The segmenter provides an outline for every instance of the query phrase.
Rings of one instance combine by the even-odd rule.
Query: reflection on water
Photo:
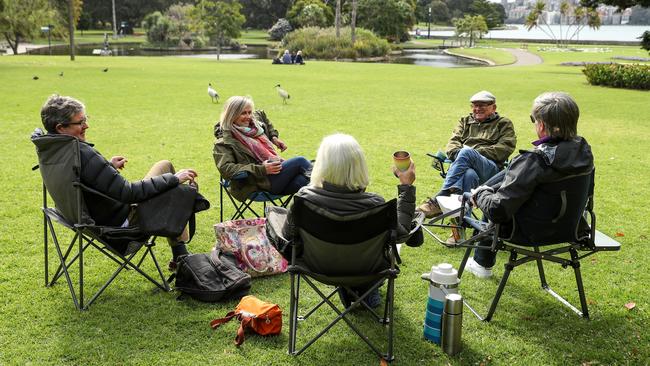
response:
[[[391,60],[392,63],[397,63],[419,65],[423,66],[442,67],[444,68],[486,66],[485,63],[478,61],[449,55],[445,54],[442,49],[410,49],[404,51],[403,55],[396,57]]]
[[[407,49],[399,56],[391,56],[388,60],[383,62],[447,68],[485,66],[485,64],[478,61],[447,55],[440,49]],[[158,50],[141,48],[139,43],[110,44],[109,48],[113,56],[173,56],[207,58],[217,58],[217,50],[174,50],[164,49]],[[271,59],[273,55],[268,52],[267,46],[250,46],[240,50],[222,50],[219,59]],[[76,45],[76,54],[82,56],[93,55],[93,50],[101,49],[102,45]],[[52,55],[67,55],[70,48],[66,45],[52,47]],[[43,48],[35,49],[28,52],[30,54],[49,55],[48,47]]]

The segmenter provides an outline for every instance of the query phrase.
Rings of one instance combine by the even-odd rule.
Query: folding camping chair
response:
[[[621,244],[596,230],[596,216],[593,210],[594,172],[538,186],[534,194],[557,203],[558,211],[556,216],[550,218],[535,216],[534,209],[525,203],[514,216],[511,223],[501,225],[483,222],[466,216],[465,211],[468,207],[469,195],[465,195],[459,208],[453,211],[463,218],[462,229],[474,229],[476,234],[466,240],[459,242],[456,246],[465,247],[466,251],[460,264],[458,278],[462,276],[467,261],[472,251],[478,248],[481,241],[490,241],[492,246],[480,248],[496,251],[509,251],[509,261],[504,265],[505,270],[486,316],[482,316],[466,302],[466,306],[481,320],[490,321],[493,316],[510,275],[513,269],[529,262],[536,262],[541,286],[546,291],[581,317],[590,318],[580,268],[580,260],[601,251],[618,251]],[[543,265],[544,261],[559,264],[564,268],[573,267],[581,309],[577,308],[549,287]],[[538,223],[551,221],[552,229],[539,230]]]
[[[251,213],[256,217],[260,217],[265,216],[267,204],[280,207],[287,207],[293,196],[293,194],[287,195],[275,195],[265,191],[259,191],[251,193],[245,201],[241,202],[237,201],[230,191],[230,188],[232,181],[244,180],[248,177],[248,173],[243,171],[236,174],[230,179],[220,178],[220,222],[223,222],[224,192],[234,207],[235,208],[235,212],[229,220],[244,219],[247,212]],[[254,208],[253,205],[255,203],[262,203],[263,207],[261,216]]]
[[[65,276],[75,307],[79,310],[86,310],[124,269],[133,269],[164,291],[170,291],[170,287],[164,277],[153,250],[155,239],[133,227],[129,228],[118,228],[95,225],[85,206],[82,189],[110,198],[83,185],[79,176],[81,166],[79,146],[79,142],[76,138],[65,135],[42,135],[31,138],[36,147],[39,163],[34,169],[40,169],[43,180],[43,197],[44,253],[45,285],[49,287],[55,284],[60,277]],[[84,258],[88,247],[94,247],[119,265],[106,282],[91,297],[89,301],[85,302],[84,281],[85,267]],[[73,238],[65,248],[60,242],[53,221],[75,232]],[[49,260],[49,237],[51,237],[60,263],[50,281]],[[160,281],[154,279],[141,268],[146,257],[150,257],[157,271]],[[76,261],[78,268],[78,284],[76,290],[70,273]],[[57,207],[48,207],[48,193]],[[136,256],[143,249],[144,253],[136,262]],[[78,251],[74,254],[73,249],[78,243]]]
[[[291,279],[289,354],[299,355],[337,323],[342,320],[380,357],[388,361],[393,361],[393,322],[394,281],[400,271],[396,264],[399,260],[395,243],[397,219],[396,203],[395,199],[383,205],[350,215],[337,215],[300,197],[295,197],[292,211],[299,239],[292,243],[292,259],[288,269]],[[374,319],[386,327],[387,344],[385,354],[349,319],[349,312],[362,305],[366,308]],[[296,343],[299,322],[306,322],[310,316],[326,303],[337,315],[328,325],[298,350]],[[319,295],[322,300],[303,315],[299,315],[300,285],[302,280]],[[388,281],[383,318],[363,302],[371,292],[380,287],[385,280]],[[330,300],[339,290],[348,292],[354,299],[348,307],[342,311]],[[350,288],[368,285],[368,290],[359,296]],[[334,287],[332,291],[323,291],[314,283],[320,283]]]

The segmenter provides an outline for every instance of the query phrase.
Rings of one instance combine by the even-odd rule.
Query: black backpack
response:
[[[182,299],[183,295],[188,295],[197,300],[207,302],[227,301],[240,298],[248,294],[251,286],[251,279],[250,275],[240,270],[235,264],[235,257],[215,250],[211,254],[205,253],[182,256],[178,262],[175,280],[175,289],[183,293],[178,297]]]

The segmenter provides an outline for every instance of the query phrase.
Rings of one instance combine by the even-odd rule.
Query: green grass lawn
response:
[[[505,65],[514,63],[516,59],[512,54],[502,49],[488,48],[479,47],[475,48],[459,48],[449,49],[450,53],[455,54],[467,56],[492,61],[496,65]]]
[[[170,158],[178,168],[191,167],[197,169],[202,192],[212,203],[213,209],[199,214],[197,235],[190,245],[192,252],[208,252],[214,244],[213,224],[218,220],[218,175],[212,159],[212,128],[227,96],[246,94],[255,98],[257,108],[264,108],[290,148],[282,156],[303,155],[313,159],[322,136],[340,131],[356,136],[366,152],[371,174],[370,191],[394,198],[397,182],[390,170],[392,151],[409,150],[417,166],[418,200],[432,194],[442,183],[424,153],[443,148],[458,118],[469,112],[469,95],[486,88],[497,96],[498,110],[513,120],[518,136],[518,148],[527,149],[535,136],[528,117],[532,100],[543,91],[562,90],[574,96],[582,111],[578,130],[592,144],[597,169],[595,198],[599,229],[623,243],[621,252],[603,253],[584,260],[582,269],[592,320],[581,319],[540,290],[533,263],[514,271],[492,323],[481,323],[466,311],[463,332],[464,350],[456,357],[447,357],[438,346],[422,340],[422,326],[428,286],[418,277],[439,262],[459,263],[463,252],[444,248],[428,238],[421,248],[404,248],[402,272],[396,283],[396,365],[480,364],[485,365],[640,365],[650,363],[649,309],[650,257],[646,182],[650,179],[648,116],[650,101],[648,92],[590,86],[578,67],[558,67],[562,55],[541,53],[550,63],[528,67],[446,69],[405,65],[328,62],[310,62],[304,67],[284,68],[271,65],[267,60],[216,61],[207,59],[162,57],[79,57],[72,63],[66,57],[26,56],[0,57],[0,92],[3,131],[0,137],[0,168],[7,182],[0,190],[0,253],[4,265],[0,277],[0,364],[30,364],[83,365],[93,364],[338,365],[376,365],[378,361],[362,341],[340,324],[296,359],[287,355],[289,295],[289,276],[285,275],[253,280],[252,294],[280,305],[287,313],[281,336],[266,338],[251,336],[240,349],[233,344],[237,324],[230,323],[213,332],[208,325],[209,320],[226,315],[238,302],[211,304],[176,300],[176,293],[153,293],[151,285],[132,273],[124,273],[86,313],[74,310],[65,281],[51,288],[43,287],[43,255],[40,175],[30,169],[37,160],[28,134],[40,124],[39,109],[50,93],[73,95],[86,103],[90,126],[87,136],[106,157],[121,154],[130,160],[123,174],[129,179],[138,180],[155,160]],[[500,254],[493,279],[485,282],[463,275],[461,293],[487,302],[502,274],[506,255]],[[577,302],[573,271],[549,266],[546,274],[552,287]],[[92,288],[114,269],[111,262],[92,252],[87,257],[87,287]],[[284,106],[272,87],[279,83],[292,94],[289,103]],[[205,91],[211,81],[222,97],[220,104],[213,104]],[[164,264],[171,253],[163,242],[155,250]],[[352,317],[367,326],[369,319],[361,312]],[[625,303],[636,302],[634,310],[626,310]]]

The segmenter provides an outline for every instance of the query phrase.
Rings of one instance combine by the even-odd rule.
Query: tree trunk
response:
[[[357,0],[352,0],[352,8],[350,25],[351,27],[351,40],[353,47],[356,40],[356,33],[355,35],[356,27],[357,6]]]
[[[73,0],[69,0],[68,3],[68,8],[69,30],[70,52],[70,60],[73,61],[75,60],[75,50],[74,29],[75,29],[74,20]]]
[[[336,0],[335,15],[335,30],[337,41],[340,37],[341,15],[341,0]]]
[[[15,43],[14,41],[13,44],[8,34],[6,33],[4,33],[5,38],[7,41],[12,50],[14,55],[17,55],[18,53],[19,37],[20,36],[16,35]]]

